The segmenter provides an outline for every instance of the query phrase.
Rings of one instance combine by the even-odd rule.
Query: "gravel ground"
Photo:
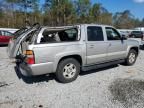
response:
[[[93,71],[81,73],[77,80],[71,83],[65,84],[61,84],[56,81],[54,76],[40,76],[31,78],[23,77],[21,75],[16,68],[14,63],[9,60],[6,53],[6,47],[0,47],[0,108],[144,108],[144,51],[141,52],[135,65],[130,67],[126,66],[118,65],[105,68]]]

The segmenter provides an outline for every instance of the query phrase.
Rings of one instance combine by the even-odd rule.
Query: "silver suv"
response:
[[[55,73],[57,78],[60,82],[67,83],[75,80],[79,74],[81,70],[85,71],[111,65],[113,64],[124,63],[127,65],[133,65],[135,62],[139,52],[139,43],[134,40],[127,40],[123,37],[120,34],[116,29],[110,26],[105,25],[87,24],[83,24],[79,25],[72,26],[54,27],[45,27],[35,26],[28,29],[19,36],[19,37],[11,39],[8,48],[8,53],[10,58],[17,58],[20,62],[19,68],[24,76],[28,76],[35,75],[39,75],[51,73]]]

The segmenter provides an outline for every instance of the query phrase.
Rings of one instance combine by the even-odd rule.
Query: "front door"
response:
[[[106,61],[106,57],[107,47],[108,44],[104,41],[104,37],[102,27],[98,26],[89,26],[85,29],[87,29],[87,38],[86,47],[87,57],[86,55],[87,61],[87,65],[90,65],[104,62]]]
[[[110,61],[120,59],[122,59],[126,57],[127,40],[123,40],[121,39],[121,35],[116,31],[118,30],[113,29],[115,28],[109,27],[104,28],[106,29],[107,41],[108,45],[107,54],[107,60]]]

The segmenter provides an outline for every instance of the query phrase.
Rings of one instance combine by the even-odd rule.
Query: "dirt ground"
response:
[[[66,84],[62,84],[56,81],[54,75],[47,76],[27,77],[23,77],[16,67],[16,66],[8,57],[6,51],[6,47],[0,47],[0,108],[144,108],[144,52],[142,49],[135,65],[131,66],[116,65],[92,71],[85,72],[81,72],[77,80],[71,83]]]

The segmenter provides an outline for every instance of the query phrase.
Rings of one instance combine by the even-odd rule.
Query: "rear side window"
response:
[[[79,40],[78,37],[78,32],[77,28],[69,28],[71,29],[67,29],[59,30],[57,29],[49,30],[48,29],[44,30],[43,34],[42,32],[42,36],[40,40],[40,43],[56,43],[65,42],[69,42],[78,41]]]
[[[74,41],[76,41],[78,36],[78,32],[77,29],[74,28],[72,29],[65,30],[66,34],[67,34],[69,39],[72,41],[76,40]]]
[[[100,27],[93,26],[89,26],[88,28],[87,26],[87,33],[88,41],[103,41],[104,40],[102,28]]]

